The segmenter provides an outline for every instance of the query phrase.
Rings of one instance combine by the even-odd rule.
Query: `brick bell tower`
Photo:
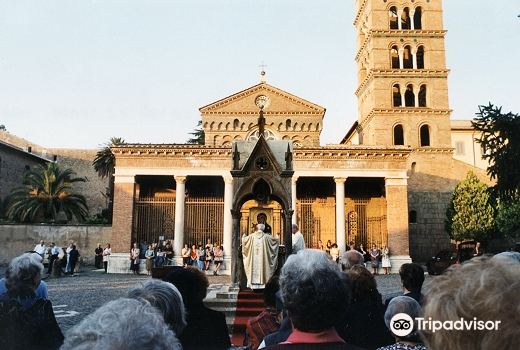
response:
[[[360,144],[385,146],[396,145],[408,145],[414,148],[451,148],[450,131],[450,115],[447,78],[449,71],[446,67],[444,42],[446,32],[443,28],[442,0],[356,0],[356,15],[354,23],[357,29],[357,49],[355,57],[358,69],[358,86],[356,93],[358,100],[358,130]]]

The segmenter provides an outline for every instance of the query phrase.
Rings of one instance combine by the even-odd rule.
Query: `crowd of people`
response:
[[[389,274],[391,266],[390,257],[390,250],[388,246],[384,245],[379,248],[374,242],[369,249],[366,249],[363,243],[362,243],[357,246],[354,241],[350,241],[347,247],[347,251],[358,251],[363,257],[363,263],[367,268],[371,268],[373,274],[375,275],[379,274],[379,269],[383,268],[385,274]],[[341,264],[340,250],[337,244],[333,243],[329,239],[324,246],[322,241],[318,240],[316,248],[325,252],[334,261]]]
[[[153,267],[171,266],[175,265],[174,258],[173,241],[167,240],[156,243],[148,244],[144,242],[140,244],[134,242],[129,252],[130,269],[135,274],[139,274],[141,260],[144,261],[147,274],[150,275]],[[191,266],[203,271],[210,271],[213,267],[213,275],[218,275],[223,267],[224,259],[224,247],[219,243],[212,243],[209,238],[204,246],[201,241],[196,244],[185,244],[181,251],[182,263],[183,267]],[[95,252],[97,257],[99,253],[99,244]]]
[[[425,282],[423,267],[413,263],[401,265],[399,273],[404,294],[383,302],[374,274],[364,266],[364,257],[359,251],[352,249],[341,255],[340,264],[336,263],[324,252],[314,249],[303,249],[288,258],[280,271],[267,282],[264,291],[265,311],[248,320],[244,347],[250,349],[368,349],[391,350],[456,349],[516,349],[520,333],[520,253],[510,252],[476,258],[448,269],[443,275],[434,277]],[[130,290],[124,297],[108,302],[63,335],[54,315],[45,282],[40,279],[44,273],[43,260],[39,253],[26,253],[10,261],[4,278],[0,280],[0,349],[117,349],[128,348],[151,349],[227,349],[232,347],[224,314],[210,309],[203,304],[209,284],[207,276],[199,266],[174,267],[162,280],[150,279]],[[432,330],[420,323],[420,319],[447,322],[463,319],[469,321],[493,321],[499,326],[498,330],[474,328],[464,329],[453,328]],[[394,316],[406,314],[413,320],[406,335],[396,331]]]
[[[32,251],[39,255],[43,261],[48,261],[47,275],[59,276],[64,275],[74,276],[79,271],[80,265],[80,254],[75,243],[72,241],[64,244],[65,249],[52,241],[48,247],[43,239],[34,248]]]

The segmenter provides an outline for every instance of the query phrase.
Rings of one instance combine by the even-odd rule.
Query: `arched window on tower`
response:
[[[287,119],[286,122],[286,130],[289,130],[291,128],[292,124],[290,119]]]
[[[238,119],[234,119],[233,126],[234,130],[237,130],[238,129],[240,124],[239,125],[239,121]]]
[[[426,107],[426,91],[427,93],[426,85],[421,85],[420,88],[418,98],[419,107]]]
[[[411,51],[411,47],[408,45],[407,44],[404,48],[403,53],[403,68],[406,69],[413,69],[413,57]]]
[[[393,103],[393,107],[402,107],[402,102],[400,88],[399,84],[394,84],[392,87],[392,93]]]
[[[414,107],[415,105],[415,97],[413,89],[413,87],[410,83],[409,85],[407,85],[405,93],[405,107]]]
[[[414,22],[414,28],[417,29],[422,29],[422,9],[420,6],[415,9],[415,11],[413,20]]]
[[[416,57],[417,67],[419,69],[424,69],[424,46],[419,46],[417,49]]]
[[[392,6],[389,10],[389,15],[390,29],[398,29],[398,19],[397,8],[394,6]]]
[[[391,68],[395,69],[399,69],[400,68],[399,63],[398,47],[394,45],[391,49],[390,51],[391,61]]]
[[[403,126],[400,124],[398,124],[394,126],[393,133],[393,144],[396,145],[404,145],[404,133]]]
[[[408,7],[405,7],[403,10],[401,17],[401,27],[403,30],[407,30],[411,29],[411,20]]]
[[[430,146],[430,129],[428,125],[426,124],[425,124],[420,127],[420,146],[422,147],[426,146]]]

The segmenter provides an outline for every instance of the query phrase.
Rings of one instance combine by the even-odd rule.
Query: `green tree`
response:
[[[205,143],[205,133],[203,128],[202,127],[202,120],[199,120],[199,121],[196,128],[195,128],[194,132],[188,134],[192,135],[192,137],[187,140],[188,145],[189,144],[195,144],[204,145]]]
[[[502,199],[499,203],[495,220],[496,227],[499,232],[505,236],[513,238],[520,238],[520,201],[516,200],[509,200],[503,201]]]
[[[4,126],[6,125],[0,124],[0,131],[7,131],[6,127]]]
[[[489,161],[487,172],[492,179],[496,179],[496,184],[494,187],[496,194],[503,199],[519,199],[520,187],[520,114],[506,113],[502,113],[502,107],[497,107],[490,103],[488,106],[479,106],[479,111],[474,119],[472,123],[476,131],[480,131],[481,135],[476,141],[480,143],[483,149],[483,158]]]
[[[494,227],[494,208],[492,204],[492,198],[488,186],[479,180],[474,173],[470,171],[464,180],[459,183],[456,187],[449,207],[447,211],[447,229],[452,239],[459,241],[469,239],[473,239],[479,241],[485,241],[490,238],[490,235]]]
[[[125,144],[125,140],[119,137],[112,137],[109,142],[102,145],[96,154],[92,164],[95,170],[102,179],[109,177],[109,186],[107,189],[108,202],[107,211],[107,219],[110,224],[112,222],[112,218],[114,194],[114,178],[113,176],[115,168],[115,157],[111,149],[112,147],[121,145]]]
[[[55,222],[59,213],[63,212],[69,221],[74,217],[81,222],[85,220],[88,215],[88,209],[85,198],[81,195],[77,194],[71,192],[73,183],[80,182],[85,182],[87,178],[81,178],[73,177],[75,174],[70,168],[63,171],[54,163],[49,163],[45,166],[39,165],[32,169],[25,172],[23,176],[23,186],[14,189],[11,194],[9,204],[7,211],[7,215],[10,220],[22,222],[32,222],[43,219],[46,222]]]

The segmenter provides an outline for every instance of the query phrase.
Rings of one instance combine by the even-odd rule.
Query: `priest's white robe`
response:
[[[274,273],[277,267],[278,259],[279,239],[263,232],[259,230],[249,235],[243,235],[242,240],[242,251],[244,267],[247,280],[247,287],[254,289],[262,289]]]

